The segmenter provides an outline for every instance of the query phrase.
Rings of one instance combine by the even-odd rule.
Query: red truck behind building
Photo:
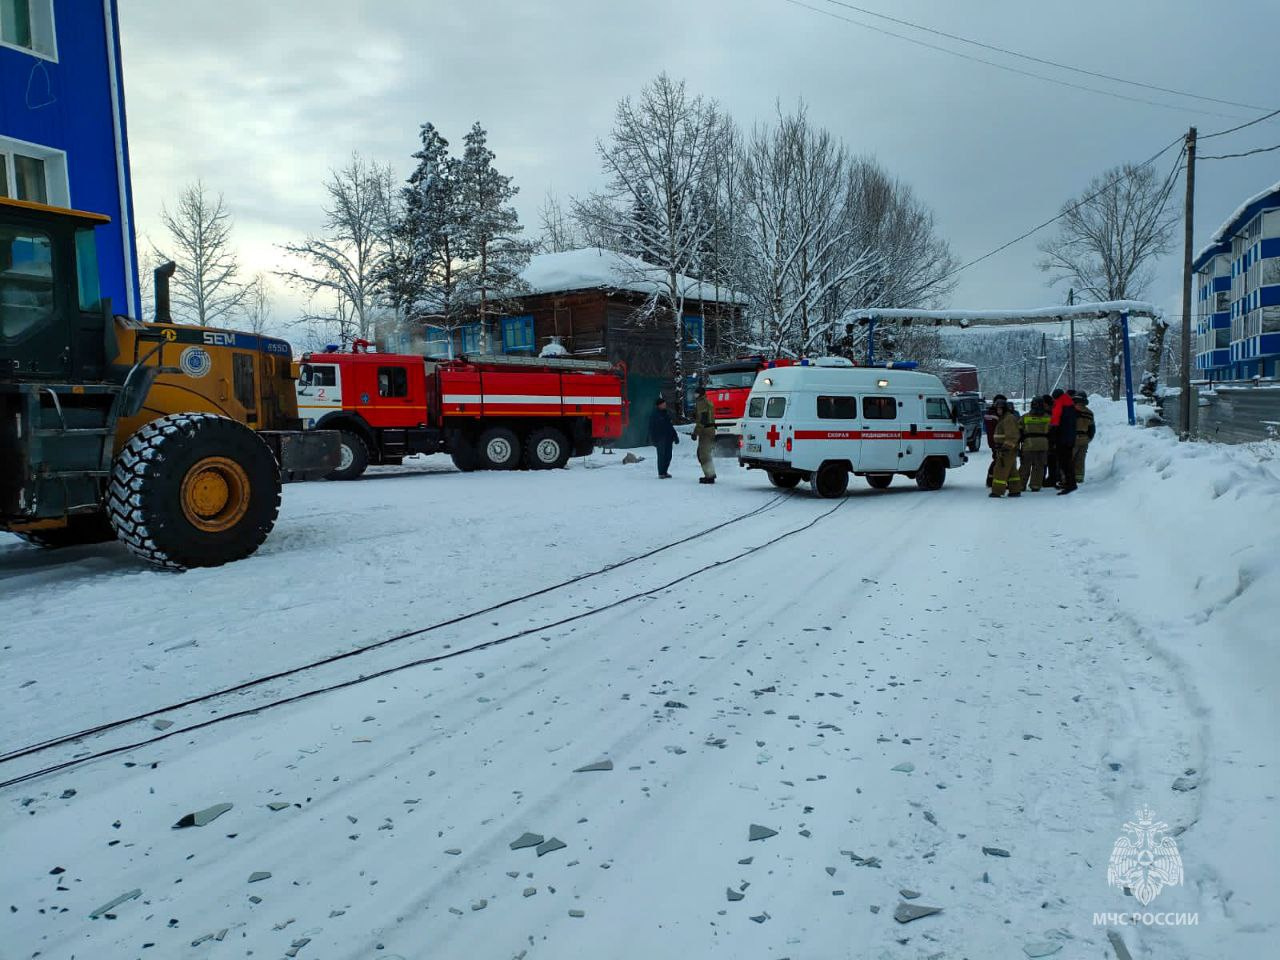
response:
[[[707,366],[704,385],[707,391],[707,397],[713,406],[716,420],[717,445],[724,448],[720,453],[737,456],[741,421],[745,413],[747,400],[759,371],[771,367],[783,367],[793,365],[796,361],[789,359],[767,360],[761,355],[741,357],[735,360]]]
[[[341,433],[341,461],[330,479],[355,479],[371,464],[398,464],[408,454],[448,452],[459,470],[563,467],[571,456],[589,454],[596,441],[619,438],[628,421],[625,370],[621,365],[576,359],[502,356],[465,358],[437,363],[416,355],[369,353],[358,345],[353,353],[312,353],[303,355],[297,389],[300,414],[308,428],[336,430]]]

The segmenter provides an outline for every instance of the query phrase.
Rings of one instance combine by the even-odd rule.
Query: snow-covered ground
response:
[[[1114,927],[1135,958],[1268,957],[1279,940],[1280,826],[1277,773],[1280,449],[1177,444],[1168,432],[1124,427],[1121,406],[1096,402],[1101,431],[1080,493],[996,502],[984,498],[985,452],[930,494],[899,478],[886,493],[857,488],[839,504],[775,490],[725,461],[716,487],[697,486],[689,442],[677,447],[676,480],[658,482],[652,465],[600,454],[556,474],[456,474],[441,457],[376,471],[358,483],[289,486],[276,532],[251,560],[176,576],[140,567],[115,545],[47,553],[0,538],[1,753],[417,630],[637,557],[602,574],[342,660],[0,765],[0,781],[197,723],[419,660],[423,664],[0,789],[0,958],[297,957],[307,960],[445,957],[1114,957],[1097,914],[1140,909],[1107,881],[1107,862],[1124,823],[1145,803],[1174,830],[1187,877],[1145,910],[1199,916],[1197,927]],[[184,815],[225,802],[233,807],[204,827],[173,828]],[[510,848],[526,832],[565,843],[561,849]],[[942,911],[904,924],[893,919],[902,902]],[[91,912],[136,889],[141,893],[91,920]],[[778,833],[750,841],[752,824]]]

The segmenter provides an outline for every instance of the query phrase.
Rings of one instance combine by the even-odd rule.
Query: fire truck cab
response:
[[[708,366],[705,373],[704,386],[715,413],[717,449],[723,449],[726,456],[736,455],[741,432],[741,421],[745,411],[748,396],[760,370],[793,365],[796,361],[789,359],[768,360],[762,355],[751,355]]]
[[[773,486],[791,489],[804,479],[820,497],[840,497],[846,492],[850,474],[864,477],[874,489],[887,489],[896,473],[915,480],[920,489],[935,490],[942,488],[947,470],[965,464],[963,431],[956,421],[946,388],[936,376],[909,370],[854,366],[845,358],[827,357],[760,372],[748,399],[738,460],[743,467],[765,470]]]

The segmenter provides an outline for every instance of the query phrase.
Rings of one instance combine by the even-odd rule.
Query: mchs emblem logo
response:
[[[188,377],[200,378],[206,375],[211,367],[211,358],[207,351],[197,346],[189,346],[181,353],[179,363],[180,368]]]
[[[1107,876],[1109,885],[1130,889],[1134,897],[1145,907],[1166,887],[1182,885],[1184,877],[1182,861],[1174,838],[1165,835],[1169,829],[1167,824],[1155,820],[1155,814],[1145,805],[1136,812],[1136,821],[1126,822],[1123,827],[1125,833],[1115,843],[1109,862]]]

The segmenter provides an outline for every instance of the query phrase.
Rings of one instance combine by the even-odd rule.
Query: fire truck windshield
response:
[[[749,388],[753,386],[756,376],[756,369],[749,370],[716,372],[708,374],[706,386],[711,389]]]

